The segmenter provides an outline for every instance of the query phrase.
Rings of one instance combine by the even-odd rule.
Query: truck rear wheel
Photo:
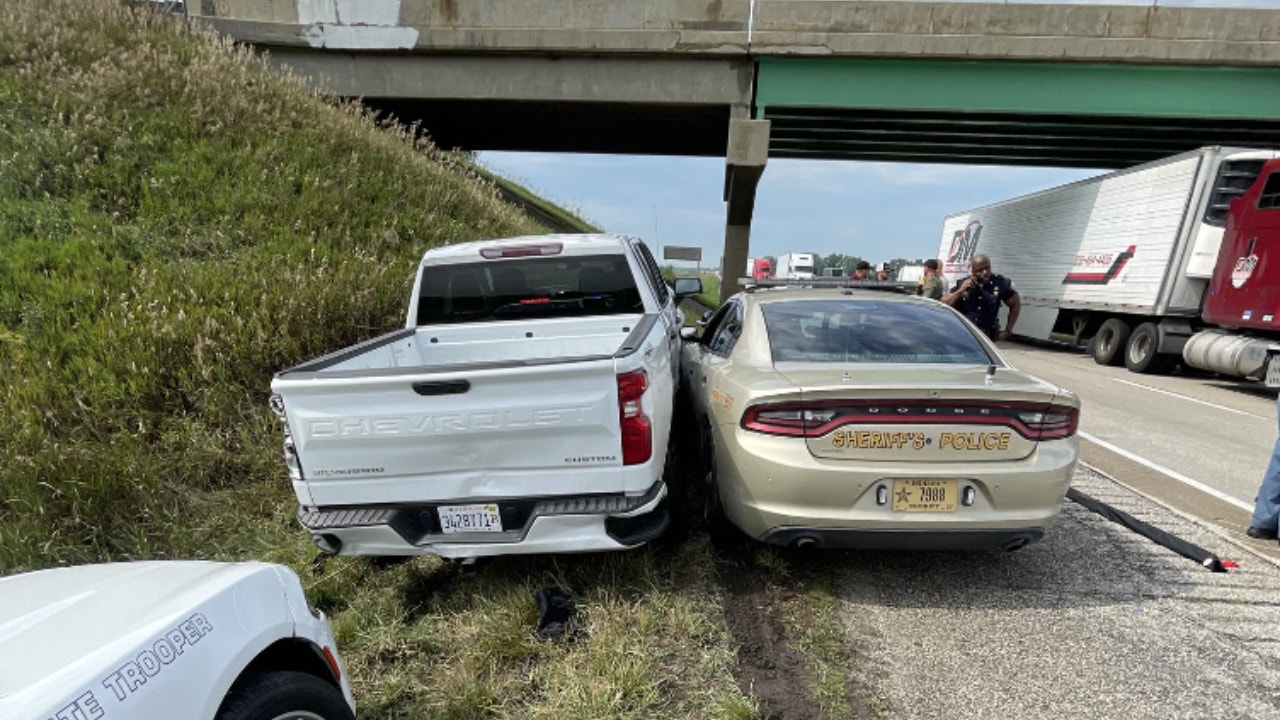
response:
[[[1093,358],[1097,364],[1107,366],[1116,366],[1124,362],[1131,331],[1127,323],[1119,318],[1111,318],[1104,322],[1091,342]]]
[[[1146,374],[1154,374],[1167,372],[1177,358],[1172,355],[1158,353],[1159,341],[1159,332],[1155,323],[1145,322],[1134,329],[1128,341],[1124,355],[1125,366],[1132,372]]]

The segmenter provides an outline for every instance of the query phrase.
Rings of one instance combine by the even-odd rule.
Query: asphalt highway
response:
[[[1069,501],[1044,540],[1015,553],[844,553],[824,559],[838,575],[837,592],[858,691],[885,718],[1098,720],[1249,719],[1280,718],[1280,568],[1199,523],[1171,511],[1085,466],[1072,483],[1079,490],[1240,564],[1228,573],[1214,573]]]
[[[889,718],[993,718],[1102,720],[1280,718],[1280,546],[1243,537],[1256,488],[1276,437],[1275,395],[1259,386],[1197,375],[1139,376],[1120,368],[1102,368],[1082,353],[1008,343],[1001,349],[1014,366],[1072,390],[1082,398],[1082,462],[1072,483],[1077,490],[1238,564],[1227,573],[1215,573],[1068,500],[1044,541],[1014,553],[842,553],[815,560],[831,566],[858,693],[879,716]]]

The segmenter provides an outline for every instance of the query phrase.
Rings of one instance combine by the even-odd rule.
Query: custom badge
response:
[[[1238,258],[1231,276],[1231,282],[1234,288],[1240,289],[1251,276],[1256,268],[1258,262],[1258,258],[1256,254],[1252,254]]]

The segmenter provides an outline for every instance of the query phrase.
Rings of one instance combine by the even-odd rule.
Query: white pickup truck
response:
[[[4,720],[270,720],[304,718],[311,720],[353,720],[355,710],[345,668],[334,644],[331,626],[323,614],[309,607],[298,576],[284,566],[270,564],[168,561],[101,564],[45,570],[0,578],[0,716]]]
[[[428,250],[419,265],[404,328],[278,373],[272,383],[272,406],[285,425],[284,455],[300,506],[299,518],[324,553],[397,556],[430,553],[453,559],[508,554],[612,550],[637,546],[658,536],[668,523],[664,477],[678,368],[681,318],[676,298],[701,292],[700,280],[680,279],[673,293],[648,248],[635,238],[595,234],[534,236],[460,244]]]

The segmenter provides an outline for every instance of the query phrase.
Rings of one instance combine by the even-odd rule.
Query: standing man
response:
[[[853,274],[851,279],[858,280],[866,280],[870,279],[871,265],[866,261],[859,261],[856,265],[854,274]]]
[[[876,266],[876,281],[888,281],[890,278],[890,271],[888,263],[882,263]]]
[[[1280,438],[1278,438],[1273,448],[1271,459],[1264,475],[1256,497],[1255,508],[1246,535],[1251,538],[1268,540],[1277,538],[1280,521]],[[1278,399],[1277,407],[1280,414],[1280,399]]]
[[[955,308],[994,341],[1005,340],[1010,334],[1020,314],[1020,298],[1012,283],[1007,278],[991,272],[990,258],[984,254],[975,254],[971,263],[971,275],[956,283],[950,294],[944,296],[941,301]],[[999,327],[999,310],[1001,302],[1009,308],[1007,323],[1003,331]]]
[[[940,262],[936,259],[927,259],[924,264],[924,274],[918,292],[921,296],[941,301],[945,292],[944,282],[940,274]]]

